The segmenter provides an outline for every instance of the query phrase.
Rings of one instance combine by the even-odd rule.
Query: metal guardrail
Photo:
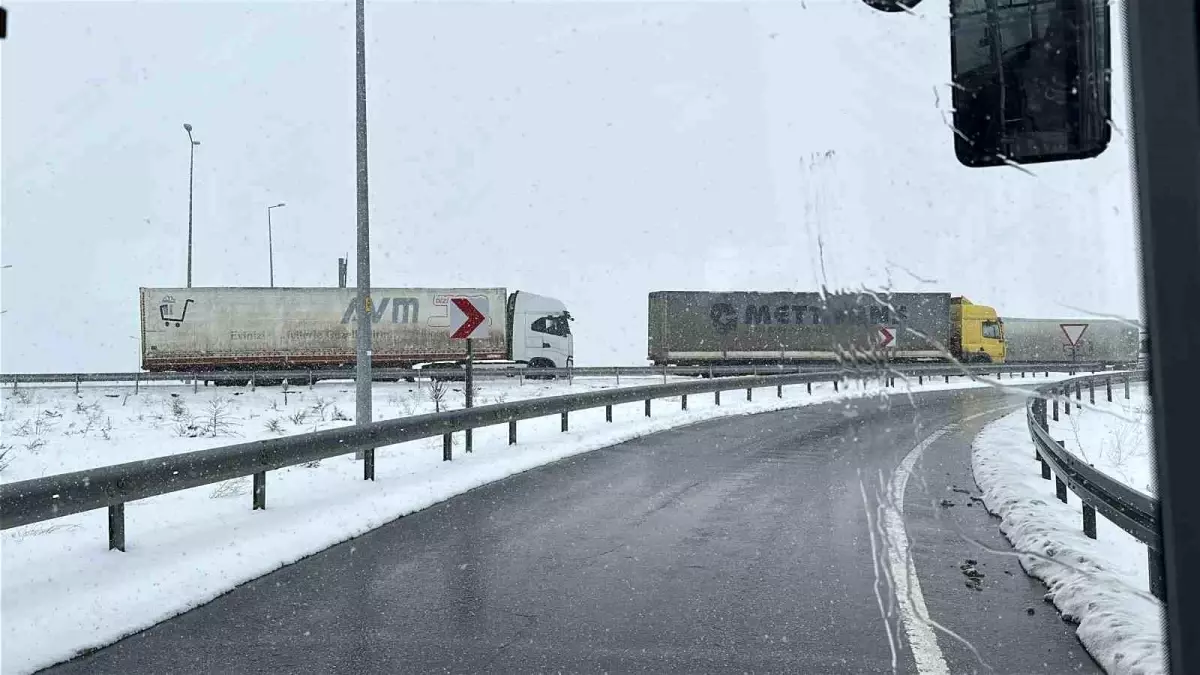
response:
[[[0,384],[74,384],[78,388],[81,383],[132,383],[136,389],[142,382],[202,382],[250,384],[287,380],[293,386],[310,385],[319,380],[353,380],[354,372],[348,369],[291,369],[275,370],[218,371],[195,373],[177,372],[39,373],[16,373],[0,374]],[[665,366],[614,366],[558,368],[531,368],[520,366],[490,366],[481,363],[474,369],[474,378],[545,377],[565,378],[584,377],[640,377],[698,376],[704,377],[789,374],[826,371],[839,368],[838,364],[816,365],[759,364],[755,365]],[[1063,372],[1069,368],[1077,372],[1109,369],[1110,365],[1096,362],[1079,363],[1055,362],[977,366],[972,368],[986,368],[988,372]],[[372,377],[378,381],[392,381],[410,378],[428,378],[434,373],[443,378],[462,377],[463,370],[455,368],[433,368],[422,370],[403,368],[375,368]],[[957,366],[941,363],[928,364],[892,364],[905,371],[938,370]],[[842,369],[855,370],[855,364],[845,364]],[[874,365],[862,362],[858,368]]]
[[[1129,398],[1129,383],[1146,379],[1141,371],[1084,375],[1037,387],[1038,396],[1027,402],[1027,423],[1035,448],[1035,459],[1041,463],[1042,478],[1049,480],[1053,471],[1057,498],[1067,504],[1067,489],[1078,495],[1082,503],[1082,525],[1086,536],[1096,539],[1096,511],[1146,545],[1150,564],[1150,590],[1157,597],[1163,600],[1163,579],[1156,573],[1162,567],[1158,562],[1162,550],[1158,500],[1105,474],[1066,450],[1062,442],[1051,437],[1047,419],[1049,406],[1053,406],[1053,420],[1058,421],[1060,403],[1066,415],[1070,415],[1071,405],[1079,409],[1083,386],[1088,386],[1090,403],[1095,403],[1095,389],[1098,384],[1104,385],[1108,401],[1112,402],[1112,385],[1114,377],[1124,382],[1125,398]],[[1072,387],[1075,393],[1075,403],[1070,397]]]
[[[364,480],[374,480],[374,448],[439,436],[443,437],[443,461],[452,460],[452,433],[465,432],[469,453],[472,429],[508,423],[509,445],[517,442],[517,421],[560,414],[562,432],[569,430],[569,413],[603,407],[610,423],[614,405],[643,402],[646,417],[651,415],[653,399],[679,396],[685,410],[688,396],[711,393],[719,406],[721,392],[745,389],[747,400],[752,400],[754,389],[776,387],[776,395],[782,398],[785,386],[805,384],[811,394],[811,383],[832,382],[836,390],[841,382],[882,378],[892,387],[897,377],[930,377],[973,376],[1009,372],[1016,367],[1004,366],[947,367],[943,366],[904,370],[890,369],[827,371],[778,375],[717,378],[602,390],[461,409],[219,447],[0,485],[0,529],[7,529],[102,508],[108,508],[109,548],[125,551],[124,506],[128,502],[251,475],[253,479],[252,509],[266,509],[266,472],[311,461],[363,451]],[[1036,372],[1057,370],[1039,366]]]

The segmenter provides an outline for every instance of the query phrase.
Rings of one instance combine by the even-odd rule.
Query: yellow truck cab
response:
[[[971,303],[966,297],[951,297],[951,349],[954,356],[962,362],[981,362],[1001,364],[1005,362],[1006,352],[1003,324],[993,307]]]

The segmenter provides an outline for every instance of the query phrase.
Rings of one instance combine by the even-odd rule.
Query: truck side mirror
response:
[[[1060,161],[1095,157],[1104,151],[1111,139],[1111,43],[1108,0],[1034,0],[1020,4],[989,0],[950,0],[951,57],[953,89],[955,151],[958,161],[969,168]]]

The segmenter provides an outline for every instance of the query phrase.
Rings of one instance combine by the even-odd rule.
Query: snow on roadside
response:
[[[1107,475],[1149,495],[1155,495],[1154,469],[1151,438],[1151,411],[1148,390],[1144,382],[1130,383],[1130,400],[1124,400],[1123,384],[1114,381],[1113,402],[1107,402],[1103,386],[1097,386],[1096,404],[1090,404],[1086,386],[1081,391],[1081,407],[1072,406],[1071,414],[1067,416],[1063,405],[1057,422],[1048,420],[1052,438],[1062,441],[1067,450]]]
[[[654,418],[644,418],[641,404],[616,406],[612,425],[596,410],[572,414],[570,433],[560,433],[558,416],[520,422],[518,446],[508,446],[505,425],[475,430],[475,453],[464,455],[458,434],[453,463],[442,463],[440,437],[379,449],[374,484],[362,481],[360,464],[345,456],[268,473],[266,511],[250,511],[249,477],[133,502],[126,507],[127,553],[106,550],[106,512],[99,510],[5,531],[1,548],[0,612],[4,615],[2,673],[26,673],[114,641],[208,601],[238,585],[396,519],[476,487],[557,460],[669,428],[723,416],[747,414],[882,393],[877,384],[860,391],[856,383],[835,394],[831,383],[816,384],[810,397],[800,385],[788,387],[780,400],[772,389],[759,389],[753,402],[727,395],[719,408],[709,396],[690,398],[688,411],[680,411],[679,398],[654,401]],[[16,474],[23,478],[236,442],[204,426],[203,407],[225,390],[199,395],[154,391],[144,411],[121,416],[125,426],[82,432],[97,403],[106,413],[130,406],[123,393],[64,390],[38,390],[27,403],[5,400],[5,427],[43,416],[47,410],[59,413],[56,427],[18,439],[26,442],[53,439],[29,452]],[[299,403],[292,393],[284,405],[279,387],[244,393],[226,418],[251,437],[279,433],[267,429],[268,420],[310,409],[328,398],[319,385]],[[989,386],[960,379],[948,385],[910,383],[909,392]],[[503,397],[519,398],[510,382],[508,391],[494,388],[476,399],[487,403]],[[409,385],[399,384],[394,388],[378,387],[377,405]],[[560,394],[565,384],[547,384],[540,395]],[[400,412],[414,400],[401,397],[394,408]],[[191,412],[175,415],[180,398]],[[325,408],[353,408],[335,400]]]
[[[1084,646],[1109,675],[1147,675],[1166,672],[1162,604],[1149,593],[1146,546],[1097,514],[1097,540],[1090,539],[1082,533],[1080,501],[1069,493],[1070,505],[1059,502],[1054,495],[1054,481],[1042,480],[1026,424],[1024,409],[986,426],[973,442],[973,471],[988,510],[1002,519],[1000,528],[1018,552],[1023,569],[1049,586],[1046,599],[1054,604],[1065,618],[1078,623],[1077,633]]]

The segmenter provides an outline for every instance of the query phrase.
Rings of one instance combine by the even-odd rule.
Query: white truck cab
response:
[[[530,367],[564,368],[573,366],[573,338],[570,327],[571,317],[564,304],[559,300],[522,291],[514,291],[508,298],[506,312],[510,358],[514,361],[526,364]]]

